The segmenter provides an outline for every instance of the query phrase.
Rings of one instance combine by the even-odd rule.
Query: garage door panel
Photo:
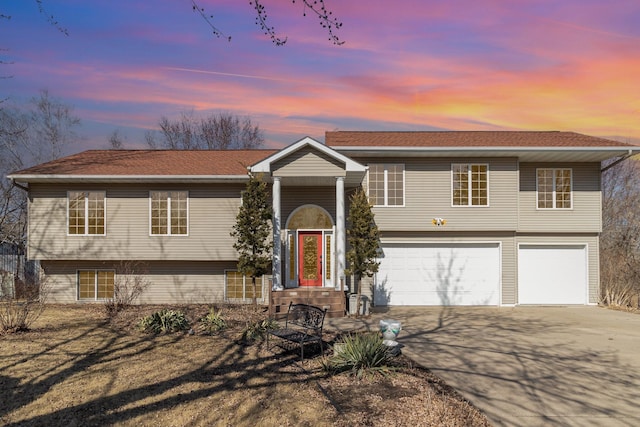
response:
[[[489,244],[465,244],[415,245],[387,244],[383,245],[383,258],[376,278],[375,303],[379,305],[499,305],[500,263],[500,252],[498,243]]]
[[[520,245],[518,253],[518,304],[586,304],[588,279],[587,270],[587,250],[586,245]]]

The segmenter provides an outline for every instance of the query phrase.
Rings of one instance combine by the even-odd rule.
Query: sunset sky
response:
[[[250,116],[265,132],[268,147],[283,147],[307,135],[323,141],[326,130],[566,130],[640,143],[640,0],[541,0],[537,1],[419,0],[325,0],[327,6],[344,25],[337,33],[344,44],[333,46],[314,15],[305,12],[299,0],[263,0],[269,22],[288,42],[278,48],[256,27],[254,11],[248,0],[199,0],[214,24],[233,40],[213,37],[210,27],[192,10],[190,0],[157,1],[129,0],[42,0],[47,13],[69,31],[66,37],[39,12],[36,0],[6,0],[0,3],[0,12],[12,18],[0,21],[0,48],[9,49],[0,53],[2,75],[14,77],[0,80],[0,96],[19,104],[38,94],[39,89],[48,89],[51,95],[75,107],[75,112],[82,120],[82,144],[72,149],[106,148],[108,135],[116,129],[125,137],[126,148],[144,148],[144,131],[156,128],[160,116],[174,118],[192,109],[197,116],[223,111]]]

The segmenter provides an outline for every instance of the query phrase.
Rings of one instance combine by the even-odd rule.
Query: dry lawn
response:
[[[205,335],[196,326],[195,334],[149,335],[138,332],[134,325],[140,318],[159,307],[137,307],[123,314],[114,322],[108,322],[99,306],[49,306],[31,332],[0,336],[0,425],[17,426],[161,425],[166,426],[408,426],[489,426],[483,415],[428,371],[412,367],[408,359],[398,358],[399,369],[391,375],[360,380],[345,375],[327,376],[320,366],[321,357],[312,357],[301,364],[298,351],[267,350],[263,343],[243,344],[238,339],[246,321],[255,315],[245,308],[226,308],[226,317],[230,326],[223,333],[213,336]],[[183,307],[192,322],[205,314],[207,306]]]

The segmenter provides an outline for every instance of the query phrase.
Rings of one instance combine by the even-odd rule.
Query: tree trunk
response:
[[[360,317],[361,303],[361,288],[360,286],[361,282],[361,278],[356,275],[354,275],[354,286],[355,286],[357,290],[356,295],[356,312],[355,314],[356,318]]]
[[[254,276],[252,276],[252,280],[253,296],[252,300],[254,309],[254,311],[257,311],[257,295],[256,291],[257,291],[256,281],[256,277]]]

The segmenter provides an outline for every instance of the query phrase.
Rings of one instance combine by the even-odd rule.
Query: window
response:
[[[188,192],[184,191],[151,191],[150,197],[151,235],[188,235]]]
[[[484,164],[452,164],[452,200],[454,206],[488,206],[488,165]]]
[[[253,297],[253,286],[251,277],[248,277],[237,271],[225,271],[225,288],[226,299],[231,300],[241,300],[252,301]],[[256,277],[256,298],[260,301],[263,297],[263,284],[264,282],[263,277]]]
[[[68,194],[68,231],[69,235],[105,235],[105,192],[97,191],[70,191]]]
[[[80,270],[77,272],[78,294],[78,299],[83,300],[102,300],[114,297],[115,273],[111,270]]]
[[[537,205],[538,209],[572,209],[572,169],[566,169],[546,168],[536,170],[537,176]]]
[[[375,206],[404,206],[404,164],[370,164],[368,172],[368,192],[370,202]]]

